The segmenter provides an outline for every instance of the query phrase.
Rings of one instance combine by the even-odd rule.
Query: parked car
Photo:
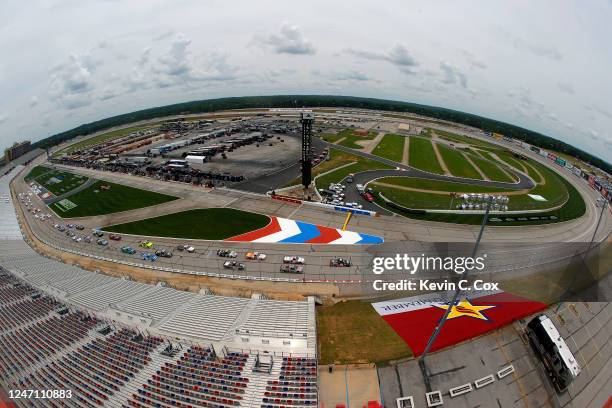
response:
[[[136,253],[136,250],[129,246],[125,246],[121,247],[121,252],[127,254],[132,254]]]
[[[159,250],[155,252],[155,256],[156,255],[159,257],[170,258],[173,256],[172,252],[165,250]]]
[[[235,251],[227,249],[220,249],[217,251],[217,255],[221,257],[234,258],[238,257],[237,256],[237,254]]]
[[[351,262],[349,259],[343,258],[332,258],[330,261],[330,266],[333,267],[349,267],[351,266]]]
[[[101,231],[96,229],[92,231],[92,234],[97,237],[101,237],[105,234]]]
[[[101,239],[101,238],[97,240],[97,244],[102,246],[106,246],[108,245],[108,241],[104,239]]]
[[[149,249],[153,247],[153,243],[151,241],[143,240],[145,241],[140,241],[139,246],[140,247]]]
[[[245,265],[236,261],[230,260],[223,262],[223,267],[227,269],[233,269],[237,268],[239,270],[243,270],[245,269]]]
[[[117,241],[121,240],[121,236],[117,234],[112,233],[110,234],[109,235],[109,239]]]
[[[83,239],[83,241],[87,243],[91,243],[92,241],[92,237],[90,236],[85,236]]]
[[[247,252],[246,257],[246,259],[251,260],[259,260],[261,261],[266,259],[266,254],[259,252]]]
[[[280,272],[283,273],[287,273],[302,274],[303,272],[303,267],[299,265],[293,265],[285,264],[280,266]]]
[[[305,263],[305,259],[303,257],[293,256],[285,256],[283,259],[283,263],[290,264],[303,264]]]
[[[76,225],[76,229],[79,230],[84,230],[85,227],[82,225]]]

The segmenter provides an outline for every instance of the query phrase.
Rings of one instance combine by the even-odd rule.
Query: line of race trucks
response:
[[[155,249],[153,241],[145,240],[140,240],[137,247],[144,249],[140,252],[131,246],[125,245],[119,248],[120,252],[127,255],[139,255],[143,260],[154,262],[159,258],[173,258],[173,251],[168,249]],[[109,241],[104,238],[105,233],[99,229],[93,229],[91,235],[83,236],[79,236],[75,231],[82,231],[86,228],[82,225],[68,223],[70,224],[54,224],[54,228],[60,232],[63,232],[75,242],[91,243],[95,240],[96,244],[102,246],[107,246]],[[305,258],[298,256],[284,256],[280,268],[280,273],[291,273],[300,274],[304,273]],[[233,259],[239,255],[236,251],[229,249],[220,249],[216,251],[216,255],[222,258],[230,258],[223,263],[223,268],[229,269],[246,270],[246,265]],[[329,267],[351,267],[352,264],[350,259],[337,257],[330,259]],[[245,254],[245,260],[258,261],[264,261],[268,258],[265,253],[254,251],[250,251]],[[186,244],[180,244],[174,248],[178,251],[188,253],[195,253],[196,251],[192,245]],[[121,241],[121,235],[109,232],[108,239],[115,241]]]

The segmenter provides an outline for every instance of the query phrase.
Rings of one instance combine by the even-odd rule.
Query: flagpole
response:
[[[461,291],[461,290],[458,284],[457,288],[450,303],[443,316],[434,330],[428,341],[426,346],[421,356],[418,361],[426,386],[427,392],[431,392],[431,386],[429,380],[429,375],[427,369],[425,360],[432,346],[435,341],[453,308],[456,304]],[[493,200],[493,196],[490,196],[487,202],[486,209],[478,236],[472,252],[472,258],[475,258],[482,238],[490,210],[490,206]],[[468,270],[461,276],[464,280],[467,276]]]

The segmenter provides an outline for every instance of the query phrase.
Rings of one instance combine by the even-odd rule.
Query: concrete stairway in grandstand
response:
[[[139,371],[126,383],[106,401],[104,405],[110,407],[114,407],[129,406],[128,402],[132,398],[133,394],[137,394],[137,390],[141,388],[143,384],[146,384],[148,379],[150,379],[163,364],[167,362],[175,362],[177,357],[169,357],[165,356],[161,353],[167,345],[166,343],[161,343],[157,348],[150,353],[151,362],[145,366]]]

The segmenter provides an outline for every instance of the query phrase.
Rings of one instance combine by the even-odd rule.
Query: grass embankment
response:
[[[394,169],[394,167],[379,162],[343,152],[337,151],[338,167],[350,163],[355,163],[348,166],[340,168],[327,174],[316,178],[315,183],[318,188],[328,188],[330,183],[338,183],[348,175],[370,170],[389,169]],[[320,171],[319,174],[323,173],[325,171]]]
[[[177,197],[103,181],[98,181],[90,186],[76,193],[69,196],[64,200],[50,205],[51,209],[61,217],[66,218],[101,215],[136,209],[160,204],[178,199]]]
[[[484,159],[477,155],[476,154],[468,153],[470,158],[483,172],[489,179],[493,181],[506,182],[513,183],[517,181],[511,174],[503,171],[500,166],[494,163]]]
[[[451,174],[457,177],[476,179],[482,179],[482,177],[470,162],[469,162],[459,149],[449,148],[443,145],[438,145],[438,150]]]
[[[586,205],[579,192],[567,181],[563,178],[559,177],[558,179],[567,192],[568,198],[560,208],[535,214],[525,213],[510,214],[501,216],[496,215],[489,218],[489,224],[496,226],[513,226],[532,225],[554,223],[567,221],[581,217],[586,212]],[[481,224],[484,216],[475,214],[437,214],[433,213],[419,214],[411,212],[407,212],[388,206],[380,197],[376,197],[376,202],[384,208],[399,214],[408,218],[429,221],[464,224]],[[519,205],[519,196],[512,196],[510,200],[510,209],[514,205]],[[501,218],[504,222],[492,222],[490,218]],[[408,199],[416,200],[420,198],[418,197]],[[539,219],[531,219],[534,215]],[[388,193],[383,192],[388,199]],[[528,218],[525,220],[519,220],[519,218]],[[438,196],[432,200],[439,200]],[[450,201],[447,201],[447,205],[450,205]],[[398,201],[397,204],[404,205]],[[523,196],[531,200],[531,198]],[[450,200],[449,196],[446,200]],[[551,216],[556,218],[551,219]]]
[[[406,344],[378,314],[370,303],[354,300],[338,303],[332,306],[317,306],[317,330],[319,349],[319,364],[382,362],[411,356],[411,352]]]
[[[356,135],[353,133],[356,129],[349,128],[335,134],[323,134],[320,136],[322,139],[331,143],[335,143],[338,142],[338,144],[347,147],[355,149],[361,149],[365,147],[358,143],[358,141],[368,141],[374,139],[376,136],[377,132],[371,131],[366,135],[362,136],[360,135]]]
[[[513,190],[491,187],[484,187],[443,181],[439,181],[415,178],[399,177],[390,177],[378,180],[370,185],[375,191],[380,192],[388,199],[398,204],[408,208],[421,209],[450,209],[451,201],[450,192],[465,193],[498,193],[505,194]],[[381,183],[422,190],[429,190],[430,192],[404,190],[399,188],[381,185]],[[461,202],[455,199],[454,204]]]
[[[44,166],[35,166],[35,167],[30,170],[30,171],[24,178],[25,181],[29,181],[38,177],[52,170],[51,168]]]
[[[403,136],[394,134],[386,134],[372,152],[372,154],[400,163],[402,161],[404,145],[407,138]]]
[[[437,129],[432,130],[441,138],[453,142],[463,144],[468,144],[473,146],[493,148],[498,148],[500,147],[488,142],[470,137],[469,136],[461,135],[446,131]]]
[[[57,196],[67,193],[85,183],[88,179],[88,177],[60,170],[51,170],[40,175],[34,179],[37,183],[44,187],[53,194]]]
[[[491,193],[510,194],[509,210],[516,211],[538,210],[556,207],[565,203],[569,197],[567,188],[560,177],[544,167],[537,169],[544,178],[546,183],[537,185],[527,193],[519,194],[512,194],[514,190],[502,188],[476,186],[459,183],[436,181],[430,181],[423,179],[397,177],[381,179],[371,185],[375,190],[382,192],[386,198],[404,207],[418,209],[450,209],[451,199],[449,192],[468,193]],[[433,192],[412,191],[381,185],[380,183],[389,184],[423,190],[429,190]],[[538,201],[527,194],[543,196],[546,201]],[[455,199],[453,205],[461,202]]]
[[[53,158],[59,156],[65,153],[69,154],[87,147],[103,142],[122,137],[127,135],[133,132],[139,131],[151,128],[152,126],[134,126],[136,127],[131,127],[112,131],[95,136],[81,141],[71,145],[53,154]]]
[[[409,165],[418,169],[438,174],[443,174],[443,171],[436,157],[431,141],[427,139],[419,137],[411,137],[410,144]]]
[[[104,230],[112,232],[139,235],[193,239],[221,240],[261,228],[269,224],[270,218],[264,215],[227,208],[209,208],[207,209],[195,209],[127,223],[115,225],[104,228]]]
[[[378,169],[392,169],[392,167],[382,163],[360,157],[334,148],[330,148],[330,159],[322,162],[314,167],[312,171],[313,179],[321,174],[331,171],[330,174],[318,178],[314,181],[318,188],[327,188],[330,183],[338,182],[351,173],[356,173],[362,171]],[[287,184],[285,187],[301,184],[301,177],[297,177]],[[343,168],[332,172],[332,170],[350,163],[355,163]]]

